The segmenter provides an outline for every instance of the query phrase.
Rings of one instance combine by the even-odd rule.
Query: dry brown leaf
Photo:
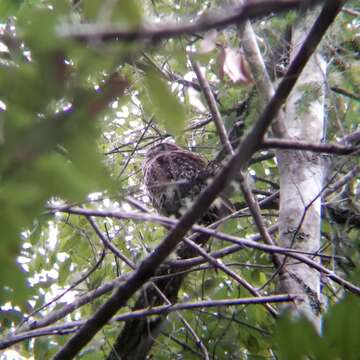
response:
[[[222,47],[220,53],[218,57],[219,69],[219,76],[223,81],[225,74],[229,78],[232,83],[237,84],[247,84],[253,81],[249,70],[247,62],[245,58],[240,49],[231,48],[227,47]]]

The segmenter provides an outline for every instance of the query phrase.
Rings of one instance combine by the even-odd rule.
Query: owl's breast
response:
[[[144,181],[149,196],[155,208],[162,214],[179,216],[182,207],[193,200],[199,193],[202,187],[195,186],[197,177],[205,167],[205,162],[202,158],[198,158],[189,152],[181,151],[173,151],[173,152],[159,155],[148,161],[144,167]]]

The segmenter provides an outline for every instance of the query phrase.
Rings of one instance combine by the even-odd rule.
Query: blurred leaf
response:
[[[82,7],[86,18],[91,21],[95,21],[98,15],[101,10],[102,5],[105,3],[107,3],[102,0],[87,0],[83,1]]]
[[[115,22],[119,22],[132,27],[137,27],[141,24],[142,20],[142,15],[141,8],[137,0],[118,0],[116,4],[115,8],[113,12],[113,19]]]
[[[285,316],[278,321],[275,339],[279,346],[279,353],[282,359],[303,359],[307,357],[318,359],[341,359],[352,360],[358,359],[358,355],[360,351],[360,344],[358,338],[360,327],[358,319],[360,318],[360,305],[358,299],[354,296],[349,296],[339,303],[331,307],[325,318],[324,333],[322,337],[318,335],[312,324],[304,318],[294,320]]]
[[[136,26],[140,25],[142,18],[141,9],[137,1],[131,0],[106,1],[100,0],[85,0],[83,4],[84,13],[88,19],[96,22],[103,23],[108,23],[112,22],[119,23],[125,26]]]
[[[72,259],[69,257],[62,263],[60,267],[59,272],[58,282],[60,286],[65,286],[65,283],[70,273],[70,266],[72,262]]]
[[[0,3],[0,19],[3,20],[10,16],[16,15],[17,12],[20,7],[24,1],[25,0],[1,0]]]
[[[0,262],[1,262],[0,273],[0,289],[9,289],[12,296],[11,301],[12,305],[20,306],[21,309],[25,311],[26,309],[25,301],[27,300],[29,295],[31,294],[31,290],[26,285],[26,276],[25,272],[20,269],[18,265],[14,263],[13,259],[4,256],[3,249],[1,249]],[[8,294],[2,290],[0,293],[0,305],[7,299],[8,301]]]
[[[360,303],[358,298],[352,295],[349,295],[339,303],[333,306],[326,317],[324,328],[324,335],[329,351],[333,354],[333,358],[336,358],[350,360],[355,360],[359,358],[360,350],[360,343],[359,339],[360,327]]]
[[[151,101],[152,110],[155,114],[155,119],[163,125],[166,131],[174,135],[178,135],[184,129],[185,123],[185,111],[182,105],[174,94],[170,91],[168,87],[159,77],[159,76],[152,72],[148,72],[145,79],[145,85],[147,89],[147,93]]]
[[[303,360],[307,356],[313,355],[313,349],[315,349],[320,341],[319,336],[311,323],[304,318],[296,320],[292,319],[284,315],[277,323],[277,326],[275,336],[276,343],[279,345],[278,349],[278,353],[281,359]],[[329,351],[329,355],[328,359],[331,359]]]
[[[43,360],[50,359],[51,353],[52,353],[56,352],[55,351],[54,347],[51,351],[51,346],[48,341],[44,338],[39,337],[35,339],[34,344],[34,356],[35,360]]]
[[[0,311],[0,323],[2,326],[9,327],[14,326],[12,325],[17,324],[23,319],[23,315],[20,311],[13,309],[9,309],[11,310],[6,310]]]
[[[9,51],[0,52],[0,288],[0,322],[4,333],[12,330],[15,322],[53,297],[62,288],[66,288],[92,267],[101,245],[85,218],[76,215],[44,214],[47,201],[63,200],[67,203],[77,202],[89,209],[129,211],[122,196],[132,196],[148,205],[148,199],[142,191],[143,176],[141,170],[144,151],[164,135],[173,134],[178,144],[180,133],[184,145],[193,147],[211,161],[218,155],[221,145],[213,121],[203,126],[206,114],[197,90],[188,90],[194,77],[189,66],[187,50],[197,48],[206,54],[195,55],[204,66],[229,133],[233,139],[243,135],[257,120],[262,107],[261,97],[247,86],[234,86],[233,82],[247,80],[246,67],[239,51],[225,53],[222,64],[217,63],[218,44],[226,42],[232,50],[239,46],[238,31],[222,29],[218,36],[208,33],[203,41],[197,36],[171,38],[167,40],[134,41],[81,41],[58,36],[57,27],[75,27],[91,22],[96,26],[111,26],[127,29],[141,28],[143,21],[179,22],[208,17],[222,2],[183,1],[83,0],[0,0],[0,15],[7,26]],[[355,359],[359,352],[357,337],[360,331],[356,322],[359,317],[356,299],[349,298],[329,310],[325,318],[323,336],[319,336],[306,320],[279,320],[278,341],[275,345],[273,335],[274,320],[262,306],[219,307],[184,311],[183,315],[206,345],[211,359],[297,359]],[[335,86],[356,95],[360,68],[358,62],[359,39],[355,16],[346,11],[340,13],[323,48],[329,61],[329,90]],[[97,221],[101,227],[106,223],[109,237],[120,251],[137,263],[163,239],[169,230],[157,225],[109,218]],[[186,279],[179,293],[179,301],[211,300],[249,296],[249,292],[220,271],[205,270],[200,267],[186,272]],[[272,79],[278,78],[277,70],[287,68],[286,49],[288,41],[283,36],[299,15],[295,12],[263,18],[254,24],[261,51]],[[168,314],[166,328],[167,335],[155,342],[151,356],[155,359],[195,358],[200,351],[189,332],[175,316]],[[359,102],[351,96],[333,91],[328,104],[328,140],[339,140],[338,135],[357,131],[359,124]],[[273,272],[271,257],[263,252],[243,248],[221,260],[256,287],[267,283]],[[359,232],[356,226],[335,226],[332,218],[322,229],[325,240],[341,238],[340,251],[349,255],[355,264],[359,262]],[[49,359],[67,340],[70,334],[27,340],[15,346],[23,358]],[[72,294],[80,295],[130,270],[111,254]],[[118,333],[118,324],[110,324],[79,357],[93,359],[105,356]],[[257,230],[247,212],[223,225],[221,230],[239,237],[253,235]],[[275,183],[280,179],[276,160],[267,160],[251,165],[251,171]],[[110,294],[84,305],[69,316],[69,320],[91,317]],[[67,305],[67,297],[40,312],[40,317]],[[337,167],[339,178],[352,168],[358,158],[348,157],[343,169]],[[205,249],[211,251],[220,251],[227,243],[213,239]],[[263,209],[267,227],[276,221],[277,212]],[[273,191],[270,183],[257,181],[250,185],[258,190]],[[244,203],[240,189],[235,185],[231,200]],[[349,269],[348,280],[358,283],[359,269]],[[358,0],[348,0],[346,7],[357,10]],[[148,121],[154,114],[156,123],[145,129],[143,120]],[[195,130],[184,133],[185,117]],[[267,284],[266,293],[270,294],[276,289],[274,282]],[[356,190],[344,203],[357,202]],[[232,132],[237,123],[245,124],[241,131]],[[123,312],[127,312],[135,304],[133,298]],[[219,68],[223,75],[231,81],[220,81]],[[336,294],[343,291],[332,283]],[[330,294],[329,288],[324,286],[324,296]],[[158,72],[149,72],[145,64]],[[329,295],[329,302],[339,300]],[[330,246],[325,254],[333,254]]]
[[[18,17],[18,26],[24,36],[24,39],[29,47],[37,54],[39,54],[59,47],[60,40],[55,33],[55,26],[57,22],[57,17],[59,14],[49,7],[33,7],[29,6],[22,9]]]
[[[255,353],[259,352],[260,347],[257,338],[252,335],[250,335],[247,340],[247,344],[249,351]]]

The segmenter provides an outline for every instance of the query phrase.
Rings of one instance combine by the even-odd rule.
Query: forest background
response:
[[[100,359],[305,359],[358,359],[360,324],[360,236],[359,131],[360,97],[360,7],[357,0],[342,1],[250,0],[241,2],[174,0],[133,1],[129,0],[3,0],[0,4],[1,31],[0,36],[0,287],[1,359]],[[206,158],[216,169],[215,177],[209,177],[207,189],[187,207],[181,219],[162,217],[154,211],[144,188],[142,166],[146,151],[160,141],[171,141]],[[195,223],[220,194],[232,203],[232,213],[215,228]],[[191,230],[212,236],[203,248],[192,241]],[[190,259],[182,258],[174,250],[181,241],[196,255]]]

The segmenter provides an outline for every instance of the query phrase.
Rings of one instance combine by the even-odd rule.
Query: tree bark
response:
[[[300,250],[314,252],[320,250],[321,200],[320,194],[323,184],[323,168],[321,155],[305,151],[281,150],[276,153],[280,174],[280,202],[279,225],[280,234],[279,245]],[[325,95],[324,82],[325,64],[319,53],[314,53],[301,75],[288,100],[286,108],[286,121],[289,138],[319,143],[323,140],[324,116],[324,99]],[[304,314],[320,332],[321,301],[320,296],[320,275],[304,264],[295,264],[285,257],[284,259],[288,271],[281,275],[279,283],[280,291],[286,291],[296,294],[301,294],[305,296],[305,301],[300,304],[290,306],[293,314]],[[302,44],[314,18],[313,14],[300,14],[300,20],[293,30],[290,58],[293,59]]]

